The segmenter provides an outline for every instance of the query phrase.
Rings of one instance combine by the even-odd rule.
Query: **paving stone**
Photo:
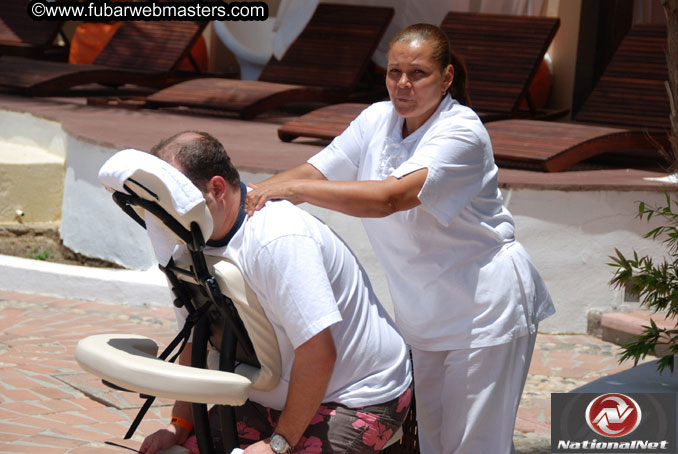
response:
[[[30,390],[24,389],[9,389],[0,391],[0,400],[4,402],[19,402],[36,400],[40,400],[42,396]]]
[[[4,454],[63,454],[66,452],[63,447],[45,446],[40,446],[32,444],[16,443],[0,443],[0,451]]]
[[[32,403],[20,402],[9,402],[7,403],[3,403],[3,408],[14,412],[19,414],[30,415],[42,415],[52,412],[49,408],[36,404]]]
[[[90,425],[95,423],[98,421],[85,413],[80,413],[69,411],[70,412],[56,413],[50,415],[50,419],[56,422],[62,423],[66,426],[86,425]],[[61,429],[59,432],[61,433]]]
[[[38,434],[34,436],[28,437],[24,439],[24,442],[42,446],[46,446],[67,448],[71,448],[87,444],[87,441],[66,437],[44,434]]]
[[[87,444],[98,441],[103,442],[110,439],[114,434],[109,432],[105,433],[89,429],[89,427],[84,427],[68,426],[62,428],[54,429],[55,433],[65,436],[69,436],[77,439],[86,441]]]
[[[146,435],[166,426],[171,414],[172,400],[157,399],[131,440],[122,440],[143,401],[136,394],[116,391],[104,386],[99,379],[81,370],[73,356],[78,340],[94,333],[114,332],[140,334],[153,338],[162,347],[172,339],[177,329],[171,307],[153,308],[134,308],[90,302],[36,296],[0,291],[0,365],[9,365],[0,369],[0,453],[65,454],[122,454],[122,449],[104,445],[104,441],[117,441],[126,446],[138,448]],[[539,334],[537,343],[518,414],[514,436],[517,454],[540,454],[550,452],[550,395],[554,392],[567,392],[599,377],[629,368],[632,364],[618,364],[617,357],[619,347],[590,336]]]

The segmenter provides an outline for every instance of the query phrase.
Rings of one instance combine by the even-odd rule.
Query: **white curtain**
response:
[[[429,23],[440,25],[446,13],[450,11],[524,15],[541,15],[544,5],[544,0],[422,0],[418,1],[406,0],[330,0],[334,3],[356,4],[376,6],[390,6],[394,8],[395,12],[393,19],[375,53],[374,62],[380,66],[385,67],[387,62],[386,55],[390,39],[406,26],[416,23]],[[318,0],[281,0],[275,27],[274,54],[277,58],[281,58],[286,50],[301,32],[310,18]]]

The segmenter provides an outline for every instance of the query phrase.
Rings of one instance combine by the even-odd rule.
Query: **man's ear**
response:
[[[215,199],[215,200],[219,200],[223,199],[226,193],[227,188],[227,184],[223,177],[219,176],[213,176],[209,181],[207,187],[208,191],[212,193]]]

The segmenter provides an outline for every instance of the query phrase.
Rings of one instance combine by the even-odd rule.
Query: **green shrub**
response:
[[[26,258],[30,258],[30,259],[46,261],[46,260],[50,259],[53,253],[51,249],[42,250],[38,247],[35,247],[26,254]]]
[[[628,258],[616,248],[616,257],[610,257],[613,261],[609,264],[617,269],[610,285],[616,288],[624,287],[639,296],[641,305],[653,313],[662,312],[670,319],[675,319],[678,314],[678,210],[674,213],[672,206],[678,207],[678,202],[672,202],[670,194],[666,193],[666,206],[651,206],[639,202],[638,217],[649,222],[653,218],[661,218],[662,225],[648,232],[644,237],[662,241],[667,250],[667,257],[657,262],[647,256],[640,257],[634,250],[632,258]],[[663,371],[667,366],[673,373],[674,361],[674,354],[678,353],[678,326],[671,329],[659,328],[652,319],[649,326],[643,326],[644,330],[636,340],[623,346],[620,362],[633,359],[635,365],[649,354],[657,356],[657,346],[665,346],[669,353],[658,359],[658,370]]]

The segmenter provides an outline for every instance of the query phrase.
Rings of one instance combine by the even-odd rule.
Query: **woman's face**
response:
[[[390,98],[398,114],[406,119],[406,126],[408,134],[414,131],[428,119],[437,108],[442,97],[452,82],[453,76],[453,70],[451,65],[441,72],[439,63],[433,59],[431,45],[425,40],[414,40],[409,42],[398,41],[392,46],[388,56],[388,63],[386,83]]]

